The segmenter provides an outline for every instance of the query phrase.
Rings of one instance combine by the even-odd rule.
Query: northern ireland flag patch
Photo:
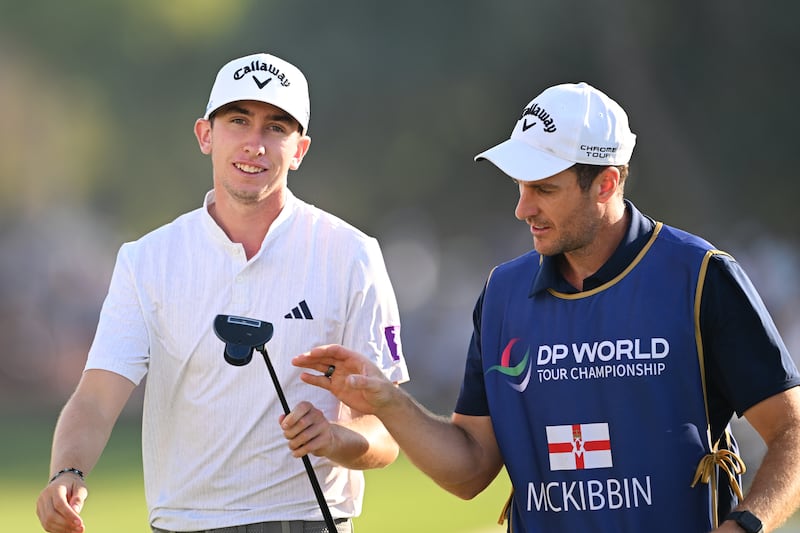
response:
[[[546,427],[550,464],[551,470],[572,470],[602,468],[613,467],[608,423],[590,423],[588,424],[579,424],[550,426]]]

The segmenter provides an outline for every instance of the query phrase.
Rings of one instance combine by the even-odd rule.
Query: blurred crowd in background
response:
[[[517,187],[491,165],[472,162],[473,155],[509,136],[508,128],[530,98],[555,83],[586,81],[608,93],[627,110],[637,139],[627,194],[644,213],[703,236],[741,261],[765,300],[795,358],[800,356],[800,213],[796,206],[800,185],[794,169],[799,111],[795,105],[800,51],[795,25],[800,3],[734,4],[724,1],[645,3],[629,0],[596,1],[548,0],[360,2],[209,0],[140,0],[56,2],[0,0],[0,339],[0,412],[57,412],[78,381],[119,246],[199,205],[211,185],[210,162],[198,151],[191,129],[196,118],[202,116],[215,71],[231,58],[255,51],[272,52],[298,65],[308,76],[311,90],[311,150],[300,170],[290,175],[290,188],[300,197],[342,217],[380,240],[401,307],[402,337],[412,379],[407,389],[434,411],[450,413],[460,383],[475,301],[491,266],[531,249],[530,232],[513,217]]]

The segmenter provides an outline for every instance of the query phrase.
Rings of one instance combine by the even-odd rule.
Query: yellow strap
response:
[[[504,505],[500,515],[498,519],[498,525],[503,525],[506,517],[508,513],[512,502],[513,496],[513,486],[511,492],[509,496]]]
[[[704,456],[698,465],[691,487],[695,487],[699,481],[711,485],[712,503],[714,511],[713,514],[713,524],[715,528],[718,527],[718,519],[717,515],[718,499],[717,466],[727,474],[730,485],[733,489],[740,500],[744,498],[736,476],[745,473],[746,467],[742,459],[736,454],[728,450],[723,450],[714,451]]]

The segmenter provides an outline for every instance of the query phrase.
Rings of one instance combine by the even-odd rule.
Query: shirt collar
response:
[[[209,213],[209,208],[216,200],[215,195],[215,191],[212,189],[205,194],[202,210],[202,216],[204,225],[208,233],[216,240],[227,246],[241,246],[236,243],[232,243],[226,234]],[[285,203],[283,208],[275,221],[271,224],[262,244],[262,249],[275,233],[295,212],[300,203],[288,187],[285,191]]]
[[[655,226],[655,222],[636,208],[630,200],[624,200],[627,213],[631,214],[629,226],[625,235],[615,251],[605,264],[593,274],[584,280],[584,291],[593,289],[611,280],[622,272],[634,259],[648,241]],[[580,292],[567,282],[558,271],[556,256],[540,256],[540,267],[532,281],[530,296],[550,288],[562,293],[576,293]]]

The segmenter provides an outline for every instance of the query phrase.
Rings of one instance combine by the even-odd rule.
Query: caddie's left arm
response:
[[[800,440],[797,436],[800,425],[800,374],[763,300],[742,267],[729,254],[717,254],[710,260],[700,309],[702,337],[707,360],[710,364],[707,375],[711,389],[721,391],[728,406],[747,420],[764,441],[767,450],[744,498],[734,510],[748,510],[762,521],[765,532],[773,531],[797,510],[800,500]],[[730,519],[721,523],[717,532],[740,532],[744,530]]]
[[[745,417],[765,442],[767,450],[744,499],[735,510],[748,510],[762,521],[765,533],[773,531],[787,520],[800,507],[800,440],[797,435],[800,430],[800,387],[794,387],[759,402],[744,413]],[[734,521],[724,521],[716,531],[720,533],[739,533],[743,531]]]

